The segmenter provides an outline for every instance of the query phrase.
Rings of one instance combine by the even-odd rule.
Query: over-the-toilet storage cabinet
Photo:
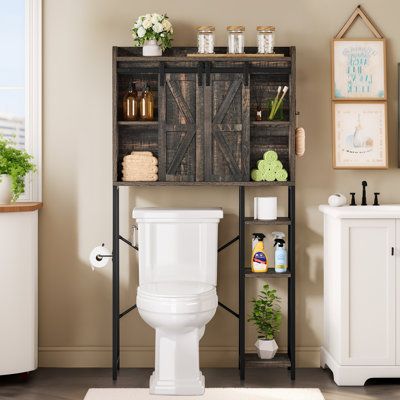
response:
[[[383,206],[379,207],[338,207],[320,206],[320,210],[324,215],[324,338],[321,350],[321,366],[331,368],[337,385],[363,385],[367,379],[383,377],[400,377],[400,272],[397,271],[400,266],[400,207]]]

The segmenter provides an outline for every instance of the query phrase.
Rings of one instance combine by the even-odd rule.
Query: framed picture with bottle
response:
[[[333,120],[333,166],[337,169],[384,169],[388,168],[387,127],[387,107],[386,102],[376,101],[349,101],[345,102],[333,102],[332,108]]]

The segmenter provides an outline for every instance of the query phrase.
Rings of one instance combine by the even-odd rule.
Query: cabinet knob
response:
[[[395,251],[394,247],[391,247],[391,255],[394,256],[394,249]]]

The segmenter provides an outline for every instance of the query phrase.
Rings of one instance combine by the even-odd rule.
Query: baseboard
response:
[[[90,367],[109,368],[111,364],[112,354],[111,347],[39,347],[39,367],[67,368],[80,367]],[[237,347],[200,347],[200,359],[202,367],[215,367],[228,368],[237,366]],[[151,368],[154,364],[154,347],[121,347],[121,367],[133,367],[131,368],[147,367]],[[310,367],[319,367],[320,359],[320,347],[297,347],[296,352],[297,366],[305,368]],[[249,352],[254,352],[254,348],[252,347],[245,350]],[[281,348],[283,352],[287,349]]]

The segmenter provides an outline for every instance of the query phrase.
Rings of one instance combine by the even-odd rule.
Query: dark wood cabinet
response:
[[[250,172],[266,150],[275,149],[288,172],[290,181],[294,183],[295,77],[295,51],[293,47],[276,48],[283,56],[261,58],[251,54],[256,50],[248,47],[246,57],[186,57],[196,50],[192,48],[172,48],[161,57],[141,57],[139,48],[115,48],[114,50],[114,141],[114,182],[121,183],[121,163],[124,156],[132,151],[150,150],[159,160],[159,184],[171,182],[197,184],[204,182],[216,183],[231,182],[250,182]],[[132,79],[139,91],[148,83],[154,95],[156,106],[156,120],[151,122],[133,121],[122,121],[122,99]],[[266,121],[266,101],[274,99],[278,86],[289,86],[289,94],[284,102],[282,121]],[[260,103],[264,109],[264,121],[256,121],[256,108]],[[217,53],[227,49],[217,48]],[[133,186],[139,182],[130,182]]]

